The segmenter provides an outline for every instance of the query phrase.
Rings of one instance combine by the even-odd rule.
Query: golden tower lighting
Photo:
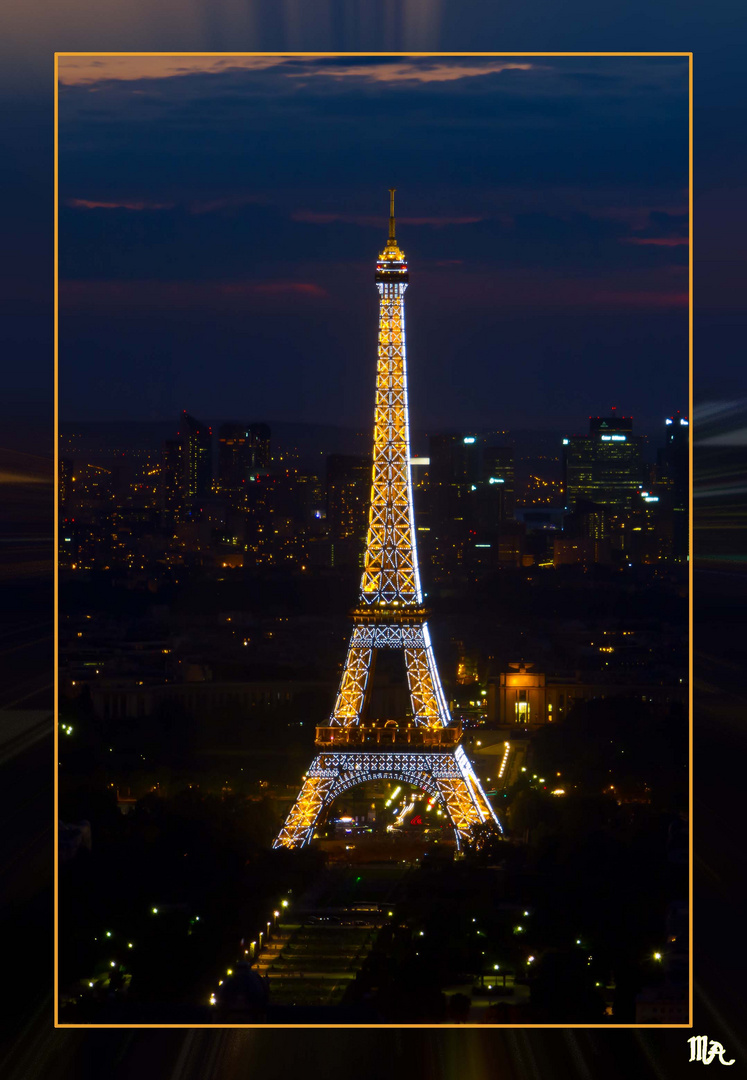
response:
[[[307,773],[300,792],[273,846],[300,847],[311,841],[316,823],[339,794],[370,779],[393,779],[415,785],[441,801],[453,827],[458,847],[470,839],[474,826],[487,821],[500,831],[500,824],[460,743],[462,729],[450,716],[442,688],[428,630],[418,568],[411,482],[404,301],[409,276],[405,255],[395,239],[394,189],[390,189],[389,236],[376,265],[376,282],[380,300],[371,503],[359,603],[352,613],[353,629],[338,693],[328,723],[315,729],[318,752]],[[394,649],[403,652],[412,708],[412,720],[365,721],[375,656],[379,649]]]

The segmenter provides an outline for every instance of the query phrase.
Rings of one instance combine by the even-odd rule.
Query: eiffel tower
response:
[[[428,628],[418,568],[411,483],[404,310],[404,295],[408,281],[407,261],[395,237],[394,190],[390,189],[389,238],[376,266],[376,281],[380,299],[372,487],[365,559],[358,604],[352,611],[353,628],[341,681],[332,713],[326,724],[316,728],[317,753],[304,779],[303,785],[273,846],[295,848],[309,844],[319,819],[342,792],[370,780],[389,779],[411,784],[429,793],[444,810],[454,830],[458,849],[468,842],[476,825],[486,822],[503,831],[461,744],[461,726],[450,716],[437,668]],[[403,651],[413,718],[366,722],[375,657],[379,649]]]

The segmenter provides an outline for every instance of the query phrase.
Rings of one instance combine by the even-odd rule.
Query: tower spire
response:
[[[405,259],[404,253],[398,245],[395,234],[394,195],[397,188],[389,188],[390,198],[389,232],[386,247],[379,257],[379,262],[403,264],[399,268],[402,272],[406,272]]]

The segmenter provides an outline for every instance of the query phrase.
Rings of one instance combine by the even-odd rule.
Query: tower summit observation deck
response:
[[[339,688],[329,720],[315,732],[318,751],[274,846],[300,847],[311,841],[317,821],[340,793],[371,779],[393,779],[416,786],[433,795],[450,819],[458,847],[470,840],[474,827],[487,821],[500,831],[500,824],[460,743],[462,729],[452,720],[439,677],[423,605],[416,546],[410,464],[404,300],[409,277],[406,258],[395,237],[394,189],[390,189],[389,239],[376,264],[376,283],[380,298],[372,482],[366,549],[359,601],[352,613],[353,628]],[[411,703],[411,717],[366,722],[375,657],[379,649],[398,650],[403,654]]]

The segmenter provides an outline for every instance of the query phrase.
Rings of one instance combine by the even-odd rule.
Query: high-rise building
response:
[[[372,455],[348,455],[334,454],[327,457],[326,485],[327,489],[326,513],[330,536],[334,541],[357,537],[362,543],[365,538],[368,522],[372,469]]]
[[[672,493],[672,505],[678,509],[687,509],[689,502],[689,420],[677,413],[665,420],[665,445],[657,453],[657,482],[666,486]]]
[[[438,572],[449,574],[462,567],[465,545],[468,541],[471,519],[475,504],[469,500],[470,494],[475,491],[481,474],[480,443],[476,435],[450,434],[432,435],[429,440],[428,511],[430,530],[424,552],[430,555]]]
[[[432,435],[429,440],[430,459],[429,474],[430,499],[435,520],[463,520],[467,495],[480,478],[480,442],[476,436],[456,434]]]
[[[478,486],[479,500],[483,508],[483,513],[487,510],[491,524],[503,522],[513,519],[515,512],[515,473],[513,448],[505,446],[484,446],[482,453],[482,467],[480,481]]]
[[[476,491],[480,475],[480,446],[477,436],[448,433],[430,436],[427,502],[428,531],[423,537],[423,556],[432,562],[436,580],[463,573],[465,560],[465,552],[470,546],[470,523],[474,505],[469,500],[470,493]]]
[[[232,496],[241,496],[245,491],[246,485],[254,480],[257,475],[268,472],[270,464],[270,428],[263,424],[243,424],[232,422],[222,424],[219,430],[218,463],[218,484],[220,492]]]
[[[58,487],[59,507],[63,513],[68,507],[72,498],[72,494],[74,474],[74,464],[70,458],[59,458]]]
[[[444,434],[431,436],[428,493],[429,527],[424,552],[433,564],[438,577],[455,573],[488,570],[495,564],[504,561],[499,533],[509,537],[515,510],[514,455],[512,447],[491,445],[486,438],[470,434]]]
[[[270,492],[273,556],[279,564],[297,563],[305,565],[308,541],[311,535],[319,535],[322,515],[322,486],[320,478],[314,474],[289,467],[274,472],[271,478]],[[259,483],[250,484],[250,489],[259,488]]]
[[[430,443],[429,488],[435,516],[451,520],[462,518],[466,521],[474,516],[474,503],[484,501],[473,499],[472,494],[484,487],[495,505],[493,515],[499,520],[513,519],[515,507],[514,456],[512,447],[488,445],[480,436],[457,434],[431,435]]]
[[[572,510],[578,500],[591,501],[600,505],[631,509],[641,486],[646,481],[646,469],[643,459],[644,438],[633,435],[633,418],[613,414],[606,417],[590,417],[589,434],[563,439],[563,454],[565,505]]]
[[[164,510],[175,517],[180,517],[183,501],[183,476],[182,443],[180,438],[165,441],[163,445],[161,463],[161,503]]]
[[[661,509],[666,512],[671,536],[671,556],[677,561],[684,561],[689,553],[689,494],[690,488],[689,419],[677,413],[665,420],[665,445],[658,451],[656,471],[656,491],[662,503]]]
[[[212,431],[210,427],[183,411],[179,435],[182,447],[182,462],[183,492],[189,502],[210,495],[212,483]]]

